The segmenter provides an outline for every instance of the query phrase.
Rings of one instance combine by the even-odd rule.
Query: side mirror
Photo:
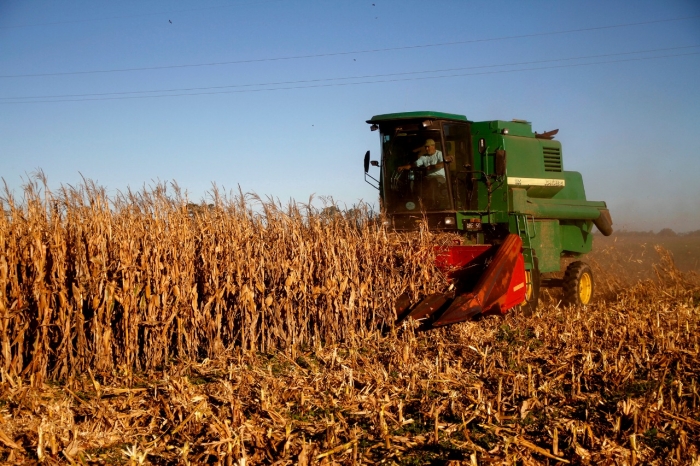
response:
[[[482,156],[484,155],[486,151],[486,147],[485,140],[484,138],[480,138],[478,142],[478,151]]]
[[[377,179],[368,174],[369,167],[371,162],[371,166],[377,166],[379,165],[377,161],[370,161],[370,151],[366,151],[364,158],[364,170],[365,174],[364,175],[365,181],[376,189],[380,189],[381,182]],[[369,181],[368,182],[368,178],[374,181],[376,185]]]
[[[498,149],[495,154],[495,174],[500,177],[505,176],[506,174],[506,151],[502,149]]]

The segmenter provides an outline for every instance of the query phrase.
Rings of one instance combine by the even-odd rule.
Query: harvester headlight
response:
[[[455,218],[453,217],[446,217],[444,221],[445,225],[455,225]]]
[[[508,135],[509,134],[509,130],[506,128],[505,127],[502,131],[503,136],[504,135]]]

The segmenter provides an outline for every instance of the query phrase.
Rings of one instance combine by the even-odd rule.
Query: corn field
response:
[[[69,379],[90,369],[109,372],[121,368],[140,372],[166,366],[173,360],[198,360],[218,357],[234,346],[251,351],[265,351],[322,341],[330,343],[363,338],[373,325],[384,325],[393,320],[390,303],[407,287],[421,291],[435,285],[436,279],[420,282],[427,276],[425,250],[416,245],[420,238],[399,243],[389,240],[385,231],[368,222],[358,222],[339,214],[322,215],[311,208],[292,204],[283,209],[280,205],[241,195],[226,199],[215,194],[214,205],[197,208],[187,204],[180,196],[168,197],[164,185],[136,193],[128,192],[110,200],[102,189],[89,183],[77,189],[65,188],[56,196],[35,184],[28,185],[21,204],[8,195],[0,229],[0,311],[3,317],[1,366],[8,375],[32,375],[37,381]]]
[[[408,237],[389,233],[365,211],[346,213],[299,204],[282,205],[253,196],[212,194],[212,205],[193,207],[174,185],[110,195],[90,182],[51,193],[40,180],[27,184],[20,200],[5,193],[0,228],[0,311],[2,318],[0,369],[0,459],[8,463],[85,464],[622,464],[700,464],[700,379],[699,354],[700,288],[697,275],[677,270],[670,255],[660,248],[654,265],[655,279],[624,284],[618,269],[624,261],[611,250],[597,256],[598,299],[584,310],[560,306],[556,292],[546,293],[537,314],[528,318],[517,312],[424,333],[416,332],[410,323],[394,329],[393,300],[406,290],[417,297],[445,288],[443,279],[432,266],[432,245],[441,240],[426,232]]]

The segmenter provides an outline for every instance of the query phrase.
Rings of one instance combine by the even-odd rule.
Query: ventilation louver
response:
[[[544,165],[545,171],[550,172],[562,172],[562,160],[561,149],[557,147],[543,147],[544,161]]]

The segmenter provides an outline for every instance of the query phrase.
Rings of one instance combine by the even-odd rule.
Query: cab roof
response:
[[[393,113],[376,115],[366,122],[370,124],[393,120],[414,119],[444,119],[465,122],[470,121],[463,115],[455,114],[431,111],[418,111],[414,112]]]

